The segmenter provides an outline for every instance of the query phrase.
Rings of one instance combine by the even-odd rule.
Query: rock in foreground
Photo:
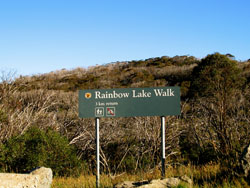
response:
[[[49,168],[41,167],[36,169],[29,174],[25,174],[5,173],[0,173],[0,188],[49,188],[51,187],[52,179],[52,170]]]
[[[245,177],[249,177],[250,173],[250,144],[246,147],[245,148],[243,152],[240,160],[241,166],[241,168]]]
[[[182,181],[190,187],[192,187],[193,182],[192,181],[189,177],[185,176],[183,176],[179,178],[170,177],[172,178],[159,179],[150,181],[145,181],[147,180],[136,182],[130,181],[126,181],[122,183],[120,183],[114,186],[114,188],[160,188],[173,187],[178,186]]]

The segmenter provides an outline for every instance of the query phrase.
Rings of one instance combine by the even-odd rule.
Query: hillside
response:
[[[134,87],[167,86],[165,85],[171,86],[176,85],[183,86],[183,90],[182,94],[185,94],[185,88],[190,80],[192,71],[195,66],[200,63],[200,60],[192,56],[180,56],[170,57],[164,56],[157,58],[152,58],[144,60],[125,62],[119,62],[103,65],[90,67],[86,69],[82,68],[78,68],[71,70],[64,70],[66,69],[59,70],[45,74],[29,76],[21,76],[15,80],[15,84],[18,85],[19,89],[23,91],[42,89],[54,90],[71,91],[75,91],[81,89],[90,89],[111,88]],[[249,83],[250,74],[249,62],[238,62],[238,66],[242,69],[243,76],[247,78]]]
[[[126,62],[120,62],[112,63],[100,66],[89,67],[88,69],[78,68],[69,71],[65,70],[57,71],[41,75],[36,75],[29,77],[20,77],[14,82],[18,85],[22,85],[22,90],[43,89],[69,91],[75,91],[79,89],[105,88],[118,87],[140,87],[172,85],[180,85],[184,81],[189,79],[192,70],[199,62],[199,60],[193,57],[185,56],[178,56],[171,58],[169,57],[153,58],[145,60]]]
[[[167,117],[166,146],[167,164],[191,164],[200,165],[212,162],[221,162],[225,163],[224,159],[228,158],[226,170],[230,173],[233,165],[244,148],[249,143],[250,129],[249,125],[250,117],[249,87],[250,83],[250,62],[238,62],[225,55],[215,53],[203,59],[199,59],[189,56],[162,57],[128,62],[119,62],[86,68],[78,68],[71,70],[60,70],[45,74],[29,76],[21,76],[12,81],[5,78],[0,85],[0,143],[5,144],[12,136],[23,135],[31,127],[35,126],[45,131],[49,128],[67,137],[69,144],[76,148],[78,158],[88,171],[92,172],[95,167],[95,132],[93,119],[78,119],[78,90],[83,89],[136,87],[181,86],[182,104],[182,115],[177,117]],[[116,174],[124,171],[133,172],[139,170],[148,170],[160,166],[160,119],[156,117],[137,117],[129,118],[105,119],[101,120],[100,134],[102,171],[109,174]],[[0,169],[4,170],[4,161],[0,161]],[[226,107],[221,110],[221,106]]]

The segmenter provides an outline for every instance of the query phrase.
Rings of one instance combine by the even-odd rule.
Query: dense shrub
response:
[[[208,97],[213,96],[219,98],[220,96],[219,100],[226,97],[232,93],[238,88],[241,88],[245,80],[241,76],[241,70],[237,67],[237,62],[229,58],[225,55],[220,54],[216,53],[207,56],[206,58],[202,59],[201,63],[193,69],[192,76],[193,76],[192,80],[191,91],[192,95],[195,95]]]
[[[207,144],[203,146],[201,146],[192,140],[192,137],[189,135],[182,134],[180,137],[180,151],[185,163],[187,163],[191,162],[192,164],[199,165],[209,164],[211,162],[215,162],[217,159],[217,153],[211,145],[210,143]]]
[[[52,168],[54,175],[59,176],[68,176],[72,175],[75,176],[80,173],[80,163],[76,156],[76,153],[65,137],[60,136],[60,134],[50,129],[46,131],[41,130],[36,127],[31,127],[22,135],[13,137],[5,143],[1,145],[0,164],[2,171],[13,172],[26,172],[31,170],[36,167],[41,166]]]

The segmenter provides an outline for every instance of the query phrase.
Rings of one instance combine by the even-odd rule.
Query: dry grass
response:
[[[166,177],[179,177],[185,175],[191,178],[194,182],[193,187],[196,188],[216,188],[214,187],[223,188],[250,188],[250,187],[244,179],[235,179],[230,181],[225,179],[221,180],[219,176],[221,171],[219,164],[209,164],[199,167],[190,165],[186,166],[182,166],[176,167],[170,166],[166,167]],[[112,188],[115,184],[120,183],[126,181],[136,181],[157,179],[161,178],[161,174],[160,170],[156,168],[151,171],[147,172],[139,172],[135,174],[130,174],[124,173],[120,175],[114,176],[101,175],[101,179],[100,181],[101,187]],[[52,188],[91,188],[95,187],[96,183],[96,179],[94,175],[82,175],[78,178],[54,178]],[[179,187],[185,187],[182,183]]]
[[[55,178],[53,181],[52,188],[91,188],[95,187],[96,183],[96,177],[93,175],[83,175],[78,178]],[[102,187],[112,187],[112,184],[111,179],[104,175],[102,175],[100,184],[101,182]]]

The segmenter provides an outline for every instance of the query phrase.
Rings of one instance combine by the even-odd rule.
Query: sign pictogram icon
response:
[[[106,116],[113,117],[111,116],[115,116],[115,107],[106,107]]]
[[[102,107],[96,107],[95,110],[95,116],[98,117],[103,117],[104,115],[104,108]]]

